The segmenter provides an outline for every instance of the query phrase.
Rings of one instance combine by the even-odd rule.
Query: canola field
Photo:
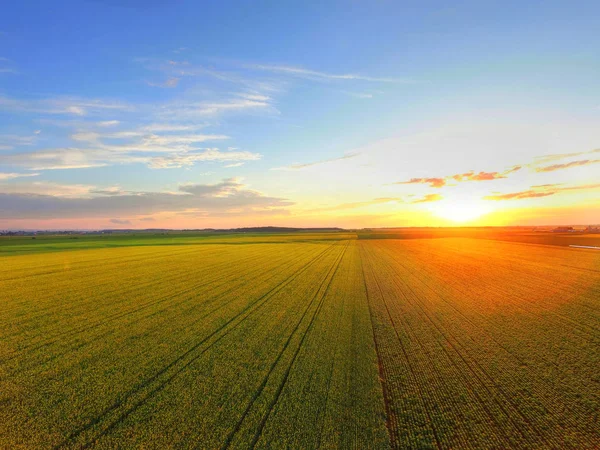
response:
[[[354,233],[294,233],[290,234],[131,238],[108,238],[74,242],[63,239],[0,243],[0,448],[440,448],[600,448],[600,251],[465,238],[409,239],[358,239]]]

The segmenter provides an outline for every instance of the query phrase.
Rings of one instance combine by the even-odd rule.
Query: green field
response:
[[[0,448],[557,448],[600,448],[600,252],[550,245],[461,237],[426,239],[380,238],[350,233],[222,234],[183,233],[68,237],[0,238]]]

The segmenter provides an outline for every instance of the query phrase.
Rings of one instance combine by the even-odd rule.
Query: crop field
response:
[[[247,235],[64,238],[0,240],[0,448],[492,448],[600,448],[600,251],[462,237],[428,239],[362,239],[350,232]]]

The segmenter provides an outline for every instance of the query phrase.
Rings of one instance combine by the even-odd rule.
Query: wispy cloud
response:
[[[4,57],[0,57],[0,74],[17,74],[19,73],[15,67],[14,66],[14,62],[9,59]]]
[[[397,185],[410,184],[428,184],[432,187],[436,188],[440,188],[448,184],[448,182],[489,181],[499,179],[507,178],[508,175],[514,172],[521,170],[522,166],[518,165],[510,168],[502,172],[487,172],[483,171],[477,172],[471,171],[443,177],[417,178],[412,178],[407,181],[392,183]]]
[[[525,191],[515,192],[511,193],[490,195],[483,198],[486,200],[507,200],[518,199],[533,198],[544,197],[554,195],[557,191],[543,191],[527,190]]]
[[[284,171],[300,170],[318,165],[326,164],[328,163],[345,160],[357,157],[361,153],[350,153],[345,155],[341,157],[322,160],[306,163],[299,163],[281,167],[273,168],[270,170],[286,170]]]
[[[163,82],[160,83],[148,81],[147,82],[148,85],[153,87],[170,88],[174,88],[178,86],[180,79],[181,78],[175,77],[169,77],[168,79]]]
[[[0,173],[0,181],[26,177],[34,177],[39,176],[39,173]],[[1,191],[1,187],[0,185],[0,189]]]
[[[0,109],[16,112],[46,114],[61,114],[79,116],[84,116],[110,110],[118,110],[125,111],[134,109],[131,105],[116,101],[109,101],[97,99],[88,99],[73,97],[60,97],[32,100],[18,99],[0,96]]]
[[[243,64],[243,67],[249,69],[287,75],[297,77],[305,78],[316,81],[347,80],[355,80],[385,83],[411,83],[414,81],[406,79],[387,77],[381,77],[366,75],[349,73],[343,74],[337,74],[320,71],[294,66],[270,64]]]
[[[600,184],[589,184],[583,185],[565,186],[561,184],[548,184],[544,185],[540,185],[532,186],[532,188],[527,190],[517,192],[505,193],[499,193],[483,197],[486,200],[491,200],[495,201],[506,200],[514,200],[545,197],[568,191],[594,190],[600,188]]]
[[[95,186],[79,184],[62,184],[53,182],[41,181],[33,182],[21,182],[9,183],[0,185],[0,193],[8,196],[12,195],[23,196],[50,196],[58,198],[91,198],[94,193]]]
[[[568,168],[584,166],[593,164],[600,163],[600,159],[593,160],[585,159],[587,160],[582,160],[567,162],[568,163],[557,164],[541,167],[535,169],[536,172],[550,172],[558,170],[568,169]]]
[[[364,92],[340,91],[343,93],[352,97],[362,99],[371,99],[375,96],[373,94]]]
[[[0,135],[0,150],[9,150],[21,146],[28,146],[33,145],[36,141],[37,136],[40,134],[40,130],[36,130],[30,135],[22,135],[8,134]]]
[[[62,148],[42,150],[34,152],[0,155],[0,163],[18,166],[33,170],[79,169],[83,168],[100,167],[110,165],[140,163],[154,169],[178,168],[191,166],[198,162],[242,162],[260,160],[262,154],[245,151],[224,151],[214,148],[189,149],[185,146],[180,150],[163,147],[149,148],[145,151],[135,146],[126,147],[112,146],[98,148]],[[164,153],[159,156],[155,153]]]
[[[106,121],[102,121],[96,122],[96,125],[99,127],[113,127],[118,125],[121,123],[117,120],[108,120]]]
[[[536,163],[546,163],[552,161],[570,158],[575,157],[600,153],[600,148],[599,148],[588,151],[576,152],[567,153],[553,154],[541,156],[535,158]]]
[[[392,183],[397,185],[410,184],[428,184],[432,187],[436,188],[440,188],[446,185],[446,178],[433,177],[431,178],[412,178],[408,181],[398,182]]]
[[[262,96],[251,98],[238,95],[233,97],[227,98],[217,101],[186,101],[174,102],[160,106],[156,111],[156,116],[168,120],[191,120],[204,119],[219,116],[228,113],[255,112],[259,111],[268,112],[275,114],[279,114],[269,97]]]
[[[186,167],[191,166],[198,162],[225,162],[234,161],[234,163],[228,167],[236,167],[241,165],[247,161],[255,161],[261,159],[262,155],[257,153],[253,153],[246,151],[222,151],[216,148],[197,151],[191,151],[181,154],[172,155],[165,157],[156,157],[149,160],[149,167],[157,169]]]
[[[411,203],[417,204],[420,203],[434,202],[439,201],[443,199],[443,196],[439,194],[428,194],[423,197],[412,201]]]

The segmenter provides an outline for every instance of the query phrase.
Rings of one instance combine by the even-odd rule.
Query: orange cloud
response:
[[[408,181],[392,183],[395,184],[430,184],[431,187],[440,188],[446,184],[446,180],[443,178],[413,178]]]
[[[496,194],[484,197],[485,200],[510,200],[517,199],[536,198],[550,196],[564,191],[583,190],[588,190],[600,188],[600,184],[592,184],[573,186],[557,187],[561,184],[549,184],[545,185],[532,186],[532,189],[524,191],[502,194]]]
[[[535,169],[537,173],[538,172],[548,172],[565,169],[573,167],[582,166],[598,163],[600,162],[600,159],[592,160],[586,159],[588,160],[584,160],[574,161],[570,162],[561,164],[556,164]]]
[[[433,202],[437,201],[442,200],[443,197],[439,194],[429,194],[417,200],[412,201],[411,203],[420,203]]]
[[[517,199],[532,198],[543,197],[553,195],[557,192],[556,191],[542,192],[537,192],[533,190],[528,190],[526,191],[516,192],[512,193],[502,194],[493,195],[484,197],[485,200],[506,200]]]
[[[429,184],[431,187],[440,188],[446,185],[448,180],[453,180],[458,182],[473,181],[488,181],[497,179],[506,178],[508,174],[518,171],[523,167],[519,165],[517,165],[505,171],[501,172],[487,172],[481,171],[478,173],[471,171],[460,174],[457,174],[444,177],[432,178],[413,178],[408,181],[393,183],[396,184]]]

